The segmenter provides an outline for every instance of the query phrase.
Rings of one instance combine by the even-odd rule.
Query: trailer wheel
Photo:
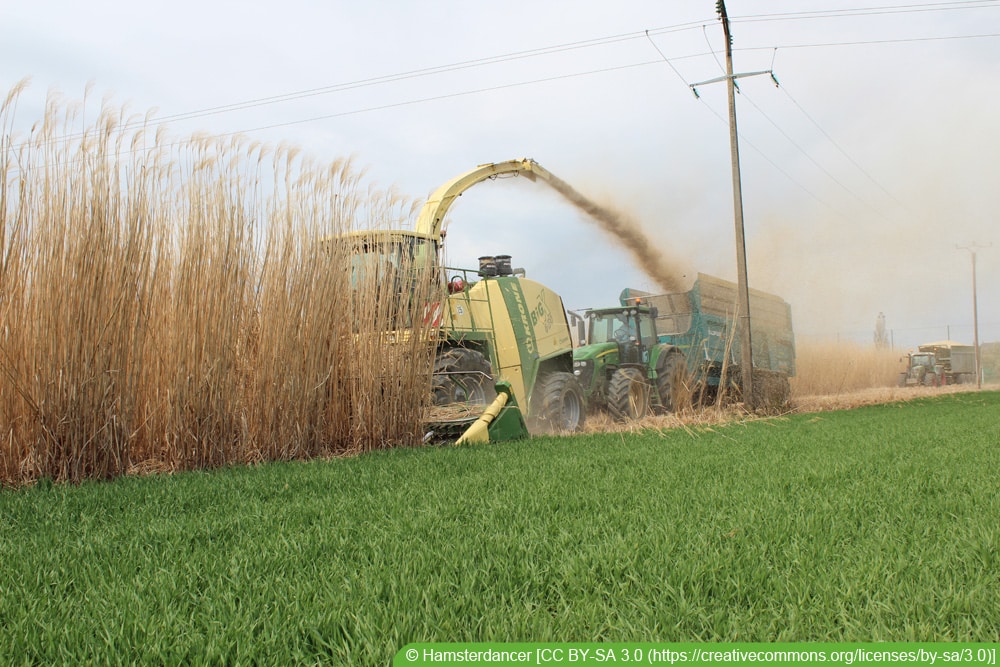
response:
[[[634,368],[619,368],[613,375],[609,383],[607,404],[609,412],[613,418],[624,421],[638,419],[647,415],[650,409],[650,392],[651,388],[647,380],[641,372]]]
[[[439,406],[457,403],[465,403],[477,405],[489,403],[496,397],[490,363],[480,351],[455,346],[441,351],[435,360],[432,382],[433,405]]]
[[[686,407],[690,406],[695,393],[695,387],[691,386],[691,376],[687,369],[686,361],[683,355],[677,352],[667,354],[666,359],[657,372],[657,389],[661,404],[666,411],[675,413]]]
[[[755,399],[754,406],[769,412],[774,412],[784,410],[789,402],[791,393],[788,377],[783,373],[755,368],[753,378]]]

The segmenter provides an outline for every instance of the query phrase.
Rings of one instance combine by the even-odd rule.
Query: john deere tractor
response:
[[[366,282],[386,283],[386,276],[393,276],[394,287],[387,291],[401,294],[401,299],[414,298],[403,286],[413,276],[429,276],[440,282],[441,289],[419,309],[436,350],[431,389],[434,406],[488,406],[482,416],[437,416],[428,424],[430,440],[493,440],[520,437],[530,432],[580,429],[585,415],[583,391],[573,373],[572,341],[562,300],[556,293],[511,267],[510,256],[483,256],[478,269],[453,269],[442,266],[443,220],[452,202],[468,188],[485,180],[518,175],[548,179],[550,174],[530,159],[484,164],[445,183],[431,195],[419,214],[414,230],[364,231],[350,233],[356,270],[369,272]],[[389,332],[394,341],[408,332]]]
[[[686,359],[671,346],[659,343],[656,328],[657,309],[639,305],[586,310],[587,342],[574,352],[574,372],[582,384],[589,405],[594,408],[603,408],[613,417],[620,420],[636,419],[645,415],[653,408],[671,412],[679,407],[688,390]]]

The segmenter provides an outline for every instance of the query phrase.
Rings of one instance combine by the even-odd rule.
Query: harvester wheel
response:
[[[675,413],[691,405],[695,394],[695,389],[692,385],[691,375],[688,371],[686,359],[681,353],[672,352],[666,355],[666,359],[657,372],[657,389],[661,404],[664,410]]]
[[[650,407],[650,392],[651,388],[646,378],[637,368],[620,368],[613,374],[608,387],[608,410],[613,418],[625,421],[640,418],[648,414]]]
[[[490,363],[481,352],[467,348],[455,347],[440,351],[435,361],[432,382],[433,404],[439,406],[457,403],[486,404],[496,397]]]
[[[551,372],[539,377],[532,399],[533,407],[532,430],[542,432],[577,431],[582,428],[586,412],[584,393],[578,379],[570,372]]]

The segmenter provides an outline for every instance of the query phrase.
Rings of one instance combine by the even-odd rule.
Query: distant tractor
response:
[[[625,288],[620,297],[620,306],[585,311],[585,343],[574,350],[574,371],[583,385],[589,405],[605,409],[613,417],[624,420],[639,417],[650,411],[675,412],[693,403],[713,399],[724,381],[735,390],[741,369],[737,331],[735,284],[701,273],[688,292],[656,295]],[[788,377],[795,373],[795,356],[790,307],[780,297],[752,289],[751,304],[755,390],[758,405],[772,406],[786,403],[790,393]]]
[[[938,386],[955,384],[974,383],[976,370],[975,350],[973,346],[959,344],[952,341],[940,341],[919,346],[917,351],[909,353],[907,357],[907,369],[900,373],[899,386]]]

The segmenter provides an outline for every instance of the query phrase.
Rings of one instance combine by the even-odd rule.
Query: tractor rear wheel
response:
[[[551,372],[539,377],[532,398],[532,430],[547,433],[564,431],[575,432],[582,428],[586,411],[584,392],[576,376],[568,372]]]
[[[457,403],[465,403],[477,405],[491,402],[496,395],[490,363],[481,352],[466,348],[454,347],[440,351],[435,359],[432,382],[433,404],[439,406]]]
[[[609,412],[613,418],[624,421],[638,419],[647,415],[650,408],[650,392],[651,388],[647,380],[639,370],[634,368],[621,368],[615,371],[609,383],[607,404]]]

